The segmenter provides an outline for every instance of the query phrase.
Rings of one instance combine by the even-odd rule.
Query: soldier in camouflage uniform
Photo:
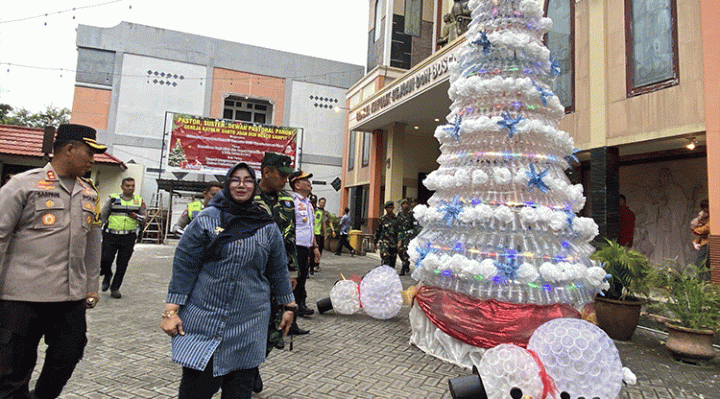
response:
[[[284,188],[288,175],[294,171],[290,166],[291,159],[287,156],[270,152],[266,152],[261,162],[261,179],[258,183],[259,190],[254,200],[258,205],[272,215],[280,229],[284,240],[289,270],[297,271],[297,254],[295,244],[295,209],[292,197]]]
[[[410,263],[407,251],[409,242],[418,234],[418,230],[419,224],[415,218],[412,210],[410,210],[410,199],[403,199],[401,202],[401,212],[397,215],[398,253],[401,260],[401,268],[400,275],[403,276],[410,272],[409,265]]]
[[[261,178],[257,185],[258,191],[254,198],[254,202],[271,215],[280,229],[283,238],[290,271],[296,271],[298,267],[295,243],[295,206],[291,195],[283,189],[288,177],[294,171],[290,166],[292,161],[288,156],[272,152],[266,152],[261,162]],[[278,326],[282,318],[276,315],[283,313],[278,310],[276,302],[273,297],[270,304],[274,304],[271,312],[271,316],[267,347],[267,355],[275,347],[280,349],[284,347],[282,332],[273,330],[273,326]],[[294,319],[288,334],[296,335],[309,334],[308,330],[302,330]],[[261,392],[263,388],[263,382],[259,373],[254,384],[253,391],[257,393]]]
[[[397,224],[397,218],[394,212],[394,203],[391,201],[387,201],[384,205],[385,211],[386,213],[379,219],[379,225],[374,234],[374,238],[373,242],[377,246],[379,243],[382,260],[383,265],[387,265],[394,268],[396,263],[398,243]]]

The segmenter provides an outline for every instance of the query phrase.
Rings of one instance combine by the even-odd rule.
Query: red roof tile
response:
[[[45,129],[20,126],[0,125],[0,155],[15,155],[42,158],[44,154],[42,152],[42,143]],[[119,165],[124,167],[124,163],[117,158],[106,152],[105,154],[95,154],[95,162],[99,163]]]

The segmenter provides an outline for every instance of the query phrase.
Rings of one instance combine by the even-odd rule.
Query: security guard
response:
[[[208,184],[203,192],[203,200],[196,200],[188,203],[186,210],[182,214],[176,224],[172,227],[172,231],[177,234],[182,234],[184,229],[207,205],[214,195],[222,189],[222,185],[218,182],[212,182]]]
[[[410,209],[411,203],[410,199],[405,198],[401,202],[401,212],[397,215],[398,252],[401,262],[401,270],[399,274],[403,276],[409,273],[409,256],[407,252],[409,243],[418,233],[418,228],[419,224],[414,217],[414,212]]]
[[[134,245],[137,238],[138,221],[142,221],[146,214],[146,206],[141,196],[134,193],[135,189],[135,180],[131,177],[125,177],[121,183],[122,194],[112,193],[100,212],[104,223],[101,266],[101,275],[103,275],[102,292],[110,289],[112,298],[121,298],[122,296],[119,290],[121,285],[134,249]],[[116,271],[113,279],[112,266],[117,253]]]
[[[396,263],[398,244],[397,222],[397,218],[394,212],[394,205],[393,201],[388,201],[384,203],[385,214],[379,219],[379,225],[374,234],[374,244],[380,246],[380,251],[383,264],[394,268]]]
[[[106,147],[95,141],[96,129],[80,125],[67,124],[59,126],[54,142],[52,161],[43,168],[31,170],[14,176],[0,191],[0,314],[0,398],[57,398],[82,357],[87,340],[85,309],[94,307],[98,300],[98,281],[100,253],[100,229],[95,223],[98,194],[91,181],[82,177],[91,170],[94,154],[105,152]],[[48,346],[45,352],[45,362],[33,393],[28,392],[31,375],[36,363],[38,343],[43,337]]]

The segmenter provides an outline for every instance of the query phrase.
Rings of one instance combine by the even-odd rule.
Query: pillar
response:
[[[368,212],[368,221],[367,225],[370,232],[376,229],[382,211],[380,194],[382,185],[382,172],[385,165],[384,161],[385,157],[382,151],[384,132],[383,130],[374,130],[371,135],[370,162],[369,166],[370,170],[369,184]]]
[[[711,279],[715,284],[720,284],[720,130],[720,93],[718,89],[720,85],[720,48],[718,44],[720,40],[720,3],[716,0],[701,0],[701,27],[704,92],[704,113],[706,130],[707,154],[708,188],[710,211],[710,235],[708,245],[710,255]]]
[[[399,202],[402,198],[403,189],[405,145],[405,124],[394,123],[388,132],[387,145],[387,152],[385,162],[385,197],[383,202],[388,201]]]

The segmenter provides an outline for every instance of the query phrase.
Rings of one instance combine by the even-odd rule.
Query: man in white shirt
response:
[[[291,187],[293,191],[293,201],[295,205],[296,231],[296,246],[298,258],[298,271],[297,284],[294,293],[298,307],[298,314],[301,316],[308,316],[314,313],[314,309],[309,309],[306,305],[306,300],[307,294],[305,286],[309,271],[308,262],[311,250],[312,250],[315,262],[319,264],[320,258],[320,253],[315,239],[314,228],[314,210],[308,198],[312,190],[312,185],[309,179],[313,176],[301,171],[295,171],[288,178]]]

